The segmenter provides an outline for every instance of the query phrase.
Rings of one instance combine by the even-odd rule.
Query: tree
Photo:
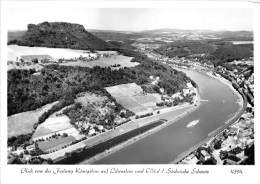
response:
[[[48,164],[53,164],[53,160],[50,158],[48,158],[47,161]]]
[[[37,58],[33,58],[35,59],[32,59],[32,63],[37,64],[38,63],[38,59]]]
[[[62,136],[63,137],[68,137],[68,134],[67,133],[63,133]]]

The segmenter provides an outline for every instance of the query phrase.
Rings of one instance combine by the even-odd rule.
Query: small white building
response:
[[[211,158],[211,157],[207,151],[203,150],[201,150],[201,153],[204,158],[204,160],[207,160]]]
[[[24,149],[22,147],[18,147],[15,151],[11,152],[17,155],[23,154],[24,153]]]
[[[35,149],[35,145],[33,144],[34,145],[30,145],[26,147],[26,150],[30,152],[31,151]]]
[[[101,131],[105,128],[101,125],[98,125],[97,127],[99,131]]]
[[[176,93],[171,96],[172,98],[176,98],[181,96],[181,94],[182,93],[178,92]]]
[[[190,89],[185,88],[184,90],[183,88],[183,95],[185,96],[189,94],[190,94]]]
[[[164,93],[164,88],[160,88],[160,92],[163,93]]]
[[[187,84],[188,89],[189,88],[193,88],[193,86],[189,81]]]
[[[88,135],[92,136],[93,135],[96,133],[94,128],[91,128],[88,133]]]

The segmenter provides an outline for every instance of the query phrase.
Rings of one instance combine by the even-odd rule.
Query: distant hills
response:
[[[16,40],[21,38],[26,32],[27,31],[24,30],[20,31],[9,31],[8,34],[8,39],[7,37],[8,41],[8,42],[12,40]]]
[[[86,30],[87,34],[92,34],[92,36],[95,36],[99,38],[99,39],[113,41],[124,41],[135,40],[139,38],[149,37],[152,38],[160,36],[172,37],[174,36],[176,40],[181,40],[184,38],[181,36],[185,35],[200,34],[206,38],[209,36],[209,35],[221,40],[240,41],[245,40],[252,41],[253,39],[253,32],[251,31],[223,31],[201,30],[193,30],[173,29],[164,28],[162,29],[147,30],[141,31],[122,31],[106,30],[90,29]],[[24,35],[26,34],[26,31],[11,31],[9,32],[8,33],[8,41],[19,39]],[[84,27],[81,25],[75,24],[71,24],[72,26],[76,25]],[[48,23],[51,24],[58,24],[56,23]],[[63,23],[65,24],[69,24],[70,23]],[[40,25],[42,24],[37,24]]]
[[[154,39],[158,40],[161,38],[168,38],[168,39],[173,41],[180,40],[203,40],[208,39],[206,40],[212,39],[236,41],[252,41],[253,39],[253,32],[251,31],[223,31],[201,30],[194,30],[172,29],[167,29],[166,28],[162,29],[147,30],[141,31],[131,31],[133,32],[125,31],[118,31],[106,30],[108,31],[100,30],[90,30],[91,33],[100,38],[104,40],[114,40],[119,41],[132,40],[136,40],[142,38]]]
[[[8,44],[15,44],[25,46],[33,46],[57,48],[66,48],[88,50],[115,50],[127,56],[138,58],[140,59],[136,62],[143,59],[143,56],[136,52],[133,43],[151,43],[160,45],[159,49],[155,49],[158,53],[166,55],[170,57],[183,57],[195,54],[202,54],[204,53],[209,56],[216,62],[225,62],[253,56],[253,44],[245,45],[234,45],[229,42],[232,41],[253,41],[253,31],[223,31],[201,30],[164,29],[160,29],[141,31],[124,31],[102,30],[87,30],[82,26],[84,25],[61,22],[44,22],[36,25],[29,23],[27,31],[16,31],[8,33]]]
[[[80,49],[87,50],[91,49],[96,50],[107,50],[115,48],[112,44],[108,43],[101,39],[86,31],[83,25],[61,22],[44,22],[36,25],[34,24],[29,24],[27,31],[9,32],[8,35],[8,44],[15,44],[23,46],[36,46],[41,47],[62,48]]]

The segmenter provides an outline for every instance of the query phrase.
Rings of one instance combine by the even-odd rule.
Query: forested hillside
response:
[[[15,44],[25,46],[36,46],[40,47],[61,48],[81,49],[86,50],[92,49],[97,50],[109,50],[115,47],[111,44],[110,44],[88,32],[85,29],[82,25],[62,22],[44,22],[36,25],[32,24],[28,24],[28,29],[24,34],[13,36],[16,38],[13,40],[9,40],[8,44]]]

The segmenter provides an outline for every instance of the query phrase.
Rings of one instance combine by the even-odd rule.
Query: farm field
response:
[[[156,96],[154,95],[156,94],[148,94],[146,95],[141,95],[133,96],[134,100],[137,101],[142,104],[146,106],[153,106],[155,102],[156,103],[158,101],[158,97]]]
[[[68,59],[79,58],[80,56],[84,57],[88,57],[90,52],[91,51],[85,50],[79,50],[63,48],[58,48],[36,47],[32,47],[13,45],[8,45],[8,61],[15,61],[22,56],[26,56],[31,55],[31,56],[36,55],[40,56],[45,55],[55,60],[62,59]],[[121,55],[120,55],[115,51],[95,51],[98,52],[96,53],[101,55],[106,54],[111,55],[107,57],[101,57],[95,60],[91,61],[77,61],[62,63],[59,65],[72,66],[88,67],[93,68],[94,66],[107,67],[108,67],[112,65],[121,65],[113,68],[118,69],[124,67],[133,67],[139,64],[140,63],[135,62],[131,62],[132,58],[133,57],[129,57]],[[12,69],[12,66],[11,68],[8,69]]]
[[[121,65],[118,67],[114,67],[116,68],[129,67],[133,67],[139,64],[140,63],[135,62],[131,62],[132,58],[133,57],[129,57],[121,55],[113,55],[109,57],[103,57],[96,59],[98,60],[88,61],[90,62],[83,61],[69,62],[65,63],[61,63],[60,65],[71,66],[75,66],[86,67],[93,68],[94,66],[107,67],[111,66],[112,65]]]
[[[126,95],[131,96],[136,95],[140,93],[143,93],[143,91],[141,87],[134,83],[126,83],[128,84],[123,84],[109,87],[105,88],[113,97],[128,96]]]
[[[142,88],[136,84],[134,83],[130,83],[128,84],[124,84],[105,88],[117,101],[120,104],[127,109],[135,113],[138,113],[144,111],[148,111],[150,107],[151,108],[155,107],[157,102],[161,101],[159,95],[155,94],[144,94]]]
[[[63,115],[62,116],[52,117],[49,118],[44,122],[38,126],[35,132],[32,137],[32,139],[39,139],[41,138],[50,136],[51,134],[58,133],[66,133],[70,135],[76,136],[79,134],[77,130],[70,124],[70,120],[67,116]]]
[[[54,105],[58,103],[58,101],[51,103],[44,106],[40,108],[33,111],[28,111],[16,114],[13,115],[8,117],[8,137],[17,136],[22,134],[26,134],[32,132],[34,123],[37,123],[38,119],[42,114],[48,110]]]
[[[62,137],[57,139],[53,139],[49,141],[38,142],[38,145],[41,150],[44,151],[52,150],[57,148],[57,149],[61,148],[61,147],[69,144],[75,140],[76,139],[72,136],[67,136],[69,137]]]
[[[68,59],[80,57],[80,55],[84,56],[86,55],[87,56],[89,52],[88,50],[79,50],[63,48],[56,48],[38,47],[19,46],[17,45],[8,45],[8,61],[16,61],[16,58],[25,55],[48,55],[52,57],[53,59],[57,59],[61,58]],[[110,51],[113,52],[115,51]]]

